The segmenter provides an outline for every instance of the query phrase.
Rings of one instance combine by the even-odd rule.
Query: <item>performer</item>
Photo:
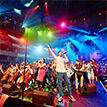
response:
[[[76,70],[75,77],[76,89],[78,89],[78,80],[80,77],[80,87],[84,86],[83,85],[83,76],[82,69],[83,69],[81,64],[80,64],[79,60],[76,60],[76,63],[73,68],[74,68],[75,72]]]
[[[73,86],[74,84],[73,83],[75,80],[75,70],[73,68],[74,66],[73,61],[71,61],[70,68],[73,72],[73,76],[72,74],[70,81]]]
[[[0,82],[2,77],[3,76],[3,72],[2,65],[0,65]]]
[[[44,88],[44,84],[45,86],[44,79],[46,71],[46,66],[45,59],[43,58],[41,58],[41,60],[38,65],[38,70],[39,68],[37,79],[38,87],[38,91],[41,85],[42,85],[43,91],[45,87]]]
[[[29,89],[28,88],[28,82],[32,80],[33,76],[33,71],[30,67],[30,65],[27,65],[27,69],[29,73],[27,77],[25,77],[25,83],[26,81],[25,90]]]
[[[93,69],[96,82],[97,83],[98,83],[98,79],[99,75],[98,70],[98,65],[95,59],[92,59],[93,65]]]
[[[86,85],[87,80],[88,82],[87,71],[87,66],[85,62],[86,61],[82,61],[83,71],[82,69],[83,73],[84,82]]]
[[[15,72],[12,72],[12,74],[10,78],[9,78],[7,82],[15,83],[19,74],[18,69],[19,71],[18,65],[17,63],[13,70]]]
[[[14,66],[13,65],[9,65],[9,66],[5,73],[4,74],[4,75],[1,80],[3,83],[7,83],[7,80],[13,75],[14,71]]]
[[[88,76],[89,82],[90,84],[94,83],[94,74],[92,66],[93,67],[92,61],[90,61],[87,66],[88,66]]]
[[[66,71],[64,65],[65,62],[68,62],[68,60],[67,56],[60,51],[58,52],[58,56],[56,56],[48,44],[47,43],[47,48],[48,46],[49,50],[54,58],[56,62],[56,70],[57,74],[58,82],[59,89],[60,97],[58,100],[58,101],[62,101],[62,97],[63,93],[62,92],[62,79],[64,78],[65,81],[68,88],[69,94],[69,96],[70,100],[75,101],[74,97],[72,95],[70,82],[67,76]],[[66,56],[64,57],[66,58],[62,58],[62,55]]]

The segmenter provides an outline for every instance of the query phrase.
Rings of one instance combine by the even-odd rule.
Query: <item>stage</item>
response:
[[[81,94],[77,93],[78,94],[74,94],[74,96],[76,100],[75,102],[69,102],[69,106],[70,105],[69,107],[71,107],[71,106],[74,107],[107,107],[107,94],[103,92],[105,92],[105,90],[102,85],[100,81],[98,85],[95,86],[97,87],[96,92],[90,95],[85,96],[81,96]],[[64,101],[63,100],[63,104],[61,103],[58,104],[60,105],[64,105]]]
[[[107,105],[107,94],[105,92],[107,91],[103,86],[101,82],[99,81],[98,85],[96,85],[96,92],[92,94],[83,96],[83,95],[80,94],[80,92],[78,92],[74,89],[72,87],[73,96],[75,97],[76,101],[74,102],[71,101],[67,98],[69,97],[63,96],[63,100],[62,102],[58,102],[57,97],[58,99],[58,91],[55,92],[54,95],[55,98],[54,103],[53,105],[49,105],[45,103],[43,104],[39,104],[41,105],[32,102],[32,91],[30,90],[26,90],[24,94],[24,98],[23,100],[21,98],[21,93],[20,96],[18,95],[11,96],[17,99],[16,101],[15,99],[15,101],[16,103],[21,101],[23,102],[24,100],[25,102],[20,104],[16,104],[22,106],[23,106],[24,103],[25,103],[25,106],[27,107],[26,101],[29,102],[29,106],[32,105],[30,106],[35,106],[35,107],[39,106],[43,107],[41,106],[46,106],[50,107],[48,106],[61,107],[106,107]],[[38,97],[38,101],[40,100]],[[5,105],[8,104],[7,102]],[[13,105],[15,106],[14,102]],[[18,100],[19,99],[21,99],[22,100]],[[11,104],[12,106],[12,101]]]

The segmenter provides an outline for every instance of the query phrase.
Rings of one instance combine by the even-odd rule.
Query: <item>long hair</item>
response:
[[[45,63],[45,58],[42,59],[44,60],[43,63]]]

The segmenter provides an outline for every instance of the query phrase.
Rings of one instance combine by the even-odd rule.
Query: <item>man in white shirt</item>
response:
[[[58,56],[56,56],[52,50],[49,45],[46,46],[50,49],[49,50],[56,61],[56,69],[58,81],[58,86],[59,88],[60,98],[57,100],[62,101],[62,94],[63,96],[62,87],[62,81],[63,77],[67,86],[68,87],[69,95],[70,100],[75,101],[74,97],[72,95],[71,89],[71,85],[66,73],[65,66],[64,68],[64,63],[69,61],[66,55],[64,54],[60,51],[58,52]],[[62,56],[63,54],[65,58],[62,58]]]

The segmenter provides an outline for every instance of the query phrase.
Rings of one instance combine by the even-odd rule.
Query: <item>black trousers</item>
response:
[[[86,83],[88,81],[87,72],[83,72],[83,77]]]

